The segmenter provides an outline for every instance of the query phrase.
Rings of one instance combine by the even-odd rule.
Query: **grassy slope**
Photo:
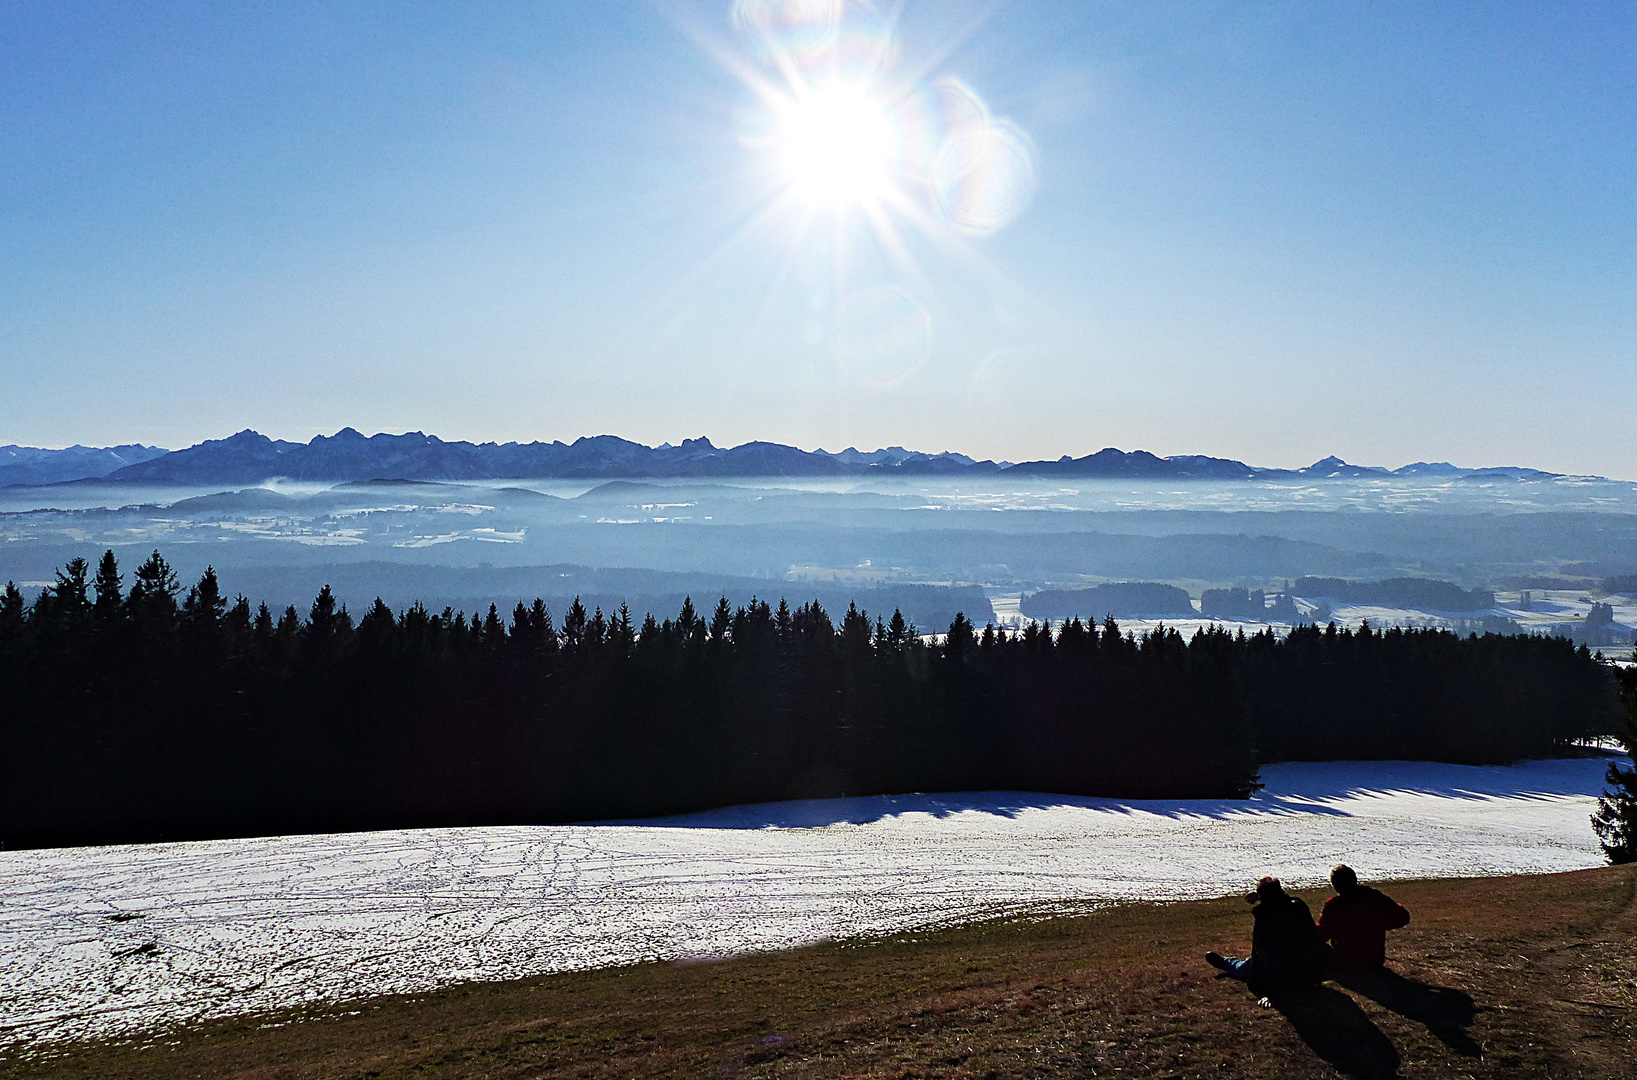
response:
[[[1219,979],[1200,959],[1205,949],[1246,950],[1250,920],[1242,899],[1109,908],[1083,917],[979,925],[864,944],[838,944],[691,966],[653,965],[459,987],[427,995],[206,1025],[142,1042],[72,1046],[49,1060],[0,1059],[0,1072],[23,1077],[706,1077],[1467,1077],[1637,1077],[1636,866],[1549,876],[1404,883],[1388,890],[1413,911],[1414,923],[1390,938],[1391,963],[1408,980],[1373,992],[1392,1006],[1331,986],[1272,1010],[1257,1010],[1243,985]]]

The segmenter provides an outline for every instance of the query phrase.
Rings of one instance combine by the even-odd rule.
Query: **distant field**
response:
[[[1402,883],[1390,887],[1415,920],[1391,939],[1392,980],[1355,991],[1328,986],[1259,1011],[1242,985],[1217,977],[1200,959],[1205,949],[1245,950],[1250,923],[1242,898],[1111,907],[1079,917],[1001,921],[705,963],[659,963],[496,983],[206,1024],[143,1038],[38,1048],[32,1057],[0,1058],[0,1069],[17,1078],[302,1077],[711,1077],[992,1078],[1138,1076],[1261,1080],[1268,1077],[1624,1077],[1637,1075],[1631,1054],[1637,1006],[1637,868],[1620,867],[1545,876]]]

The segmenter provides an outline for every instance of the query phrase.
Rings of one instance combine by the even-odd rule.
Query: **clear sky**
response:
[[[1388,466],[1426,458],[1637,477],[1637,8],[1628,3],[998,3],[773,0],[445,5],[328,1],[322,4],[0,3],[0,442],[183,445],[248,427],[293,440],[350,426],[483,441],[612,433],[651,443],[705,434],[720,445],[760,438],[831,450],[892,444],[1023,460],[1121,446],[1297,466],[1327,454]]]

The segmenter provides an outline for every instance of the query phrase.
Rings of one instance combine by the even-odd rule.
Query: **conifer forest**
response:
[[[225,597],[213,570],[185,589],[157,551],[126,577],[111,551],[95,566],[76,558],[32,602],[13,584],[0,600],[0,845],[18,847],[466,824],[536,823],[651,816],[748,802],[916,791],[1023,790],[1132,799],[1243,798],[1255,790],[1262,761],[1403,758],[1488,764],[1544,755],[1618,729],[1621,711],[1614,674],[1597,657],[1561,638],[1302,625],[1284,637],[1205,628],[1188,639],[1170,628],[1131,636],[1112,621],[1029,624],[1016,633],[975,626],[962,615],[932,635],[898,615],[751,599],[658,617],[571,607],[558,618],[540,601],[477,613],[374,606],[351,614],[324,587],[306,613]]]

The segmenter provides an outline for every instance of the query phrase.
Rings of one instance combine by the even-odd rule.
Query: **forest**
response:
[[[1464,589],[1450,582],[1418,578],[1398,578],[1369,582],[1319,577],[1302,577],[1286,590],[1293,595],[1310,598],[1324,597],[1351,604],[1370,604],[1402,607],[1433,611],[1477,611],[1492,607],[1496,601],[1493,592],[1485,589]]]
[[[1022,613],[1033,619],[1070,619],[1082,612],[1107,613],[1122,617],[1192,617],[1195,612],[1187,592],[1179,587],[1161,583],[1143,582],[1119,582],[1102,584],[1081,590],[1042,590],[1023,597],[1020,606]]]
[[[974,626],[963,614],[932,637],[904,620],[850,608],[836,621],[816,603],[720,600],[706,612],[686,600],[673,618],[585,609],[577,600],[557,619],[540,600],[472,614],[375,604],[356,618],[324,587],[305,614],[225,597],[212,569],[186,590],[158,551],[125,578],[112,551],[95,567],[74,558],[32,602],[11,583],[0,598],[0,845],[20,847],[460,824],[531,823],[647,816],[744,802],[912,791],[1008,789],[1128,798],[1243,798],[1255,790],[1261,761],[1401,757],[1484,764],[1541,755],[1618,728],[1621,710],[1613,674],[1587,650],[1555,638],[1300,626],[1284,638],[1207,628],[1187,639],[1168,627],[1133,636],[1115,624],[1033,623],[1016,632]]]

